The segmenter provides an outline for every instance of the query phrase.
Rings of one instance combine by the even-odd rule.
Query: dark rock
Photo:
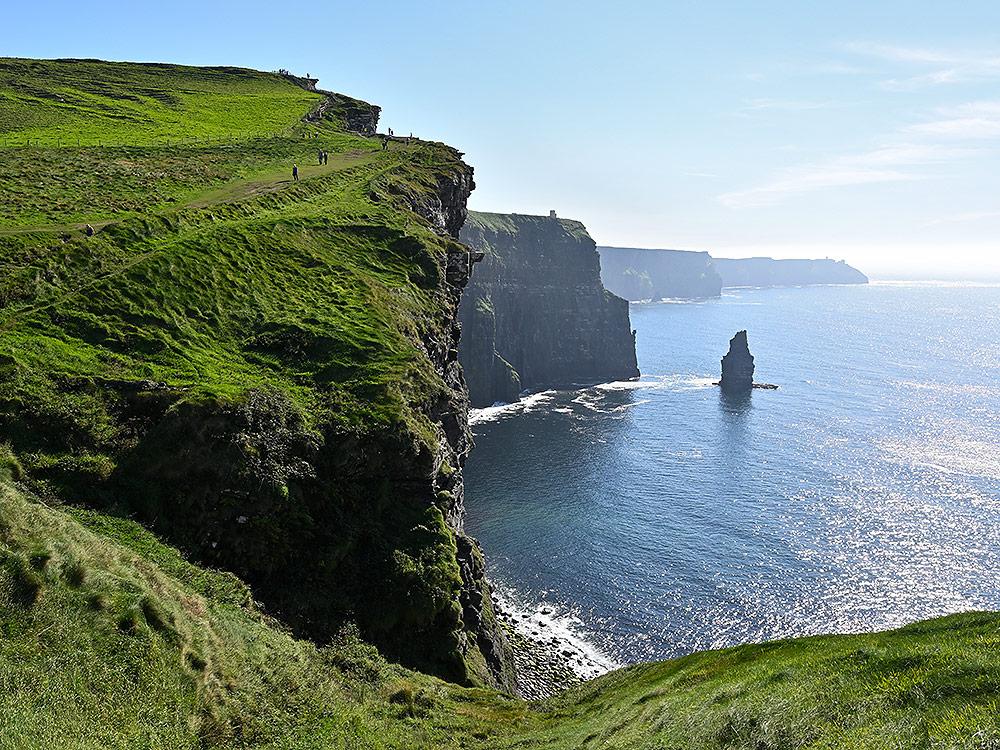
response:
[[[639,375],[627,302],[607,291],[600,281],[600,259],[594,242],[581,223],[547,216],[509,215],[471,212],[459,238],[484,257],[476,264],[459,312],[463,332],[458,355],[465,370],[472,406],[488,406],[498,401],[511,402],[524,389],[635,378]]]
[[[748,348],[747,333],[745,330],[738,332],[730,341],[729,352],[721,359],[722,375],[719,385],[727,393],[742,393],[749,392],[753,387],[754,359]]]
[[[324,120],[339,121],[346,130],[363,135],[370,136],[376,134],[380,111],[380,107],[338,93],[326,91],[319,91],[326,97],[309,113],[302,120],[309,123],[318,123]],[[300,84],[311,91],[316,88]]]

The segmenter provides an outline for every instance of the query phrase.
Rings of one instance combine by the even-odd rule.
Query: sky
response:
[[[964,0],[960,3],[883,0],[820,2],[588,2],[537,1],[311,2],[122,2],[39,0],[6,4],[0,29],[0,55],[34,57],[75,57],[282,68],[319,77],[321,85],[383,106],[382,126],[455,145],[475,168],[477,187],[469,207],[498,212],[548,213],[582,220],[599,244],[707,250],[719,256],[831,257],[846,260],[875,278],[1000,279],[1000,1]]]

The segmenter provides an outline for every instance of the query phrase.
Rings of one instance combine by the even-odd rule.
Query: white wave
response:
[[[494,583],[493,592],[497,608],[509,617],[516,632],[523,637],[536,643],[550,652],[556,652],[580,679],[589,680],[623,666],[605,653],[595,644],[591,642],[583,631],[585,624],[575,613],[562,611],[558,606],[543,601],[533,606],[518,604],[518,597],[512,592]]]
[[[664,375],[660,376],[645,376],[639,380],[623,381],[616,381],[597,385],[593,388],[600,391],[618,391],[643,389],[664,390],[685,390],[693,388],[700,388],[712,386],[715,381],[712,377],[684,375]]]
[[[535,411],[540,407],[552,401],[556,392],[551,390],[528,395],[512,403],[499,402],[491,406],[478,409],[471,409],[469,413],[469,424],[472,425],[487,422],[493,422],[516,413],[524,413]]]

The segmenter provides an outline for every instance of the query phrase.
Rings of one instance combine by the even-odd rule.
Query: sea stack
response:
[[[737,332],[730,342],[729,351],[721,360],[722,375],[719,385],[725,392],[737,394],[749,393],[753,387],[754,359],[748,348],[747,330]]]

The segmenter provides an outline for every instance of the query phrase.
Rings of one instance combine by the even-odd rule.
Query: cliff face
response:
[[[845,263],[831,260],[777,260],[770,258],[735,259],[715,258],[706,253],[674,250],[600,247],[602,280],[609,290],[631,301],[668,298],[697,298],[719,296],[723,287],[744,286],[764,287],[821,284],[844,284],[867,283],[867,276]]]
[[[601,277],[606,288],[628,300],[675,298],[694,298],[719,296],[723,282],[714,268],[712,259],[707,252],[696,252],[608,247],[599,247],[601,262]]]
[[[866,284],[869,280],[864,274],[842,261],[836,261],[829,259],[777,259],[762,257],[738,259],[715,258],[715,265],[725,287],[742,286],[764,287],[773,286],[792,286],[816,284]]]
[[[296,633],[326,643],[350,623],[394,661],[461,683],[514,688],[511,653],[493,612],[480,551],[463,532],[463,463],[471,445],[467,394],[458,355],[460,297],[471,271],[472,255],[456,239],[473,185],[472,170],[448,146],[418,142],[387,151],[350,131],[363,124],[329,110],[304,125],[301,90],[282,77],[240,71],[253,84],[243,107],[270,106],[294,132],[234,149],[227,145],[143,151],[150,181],[142,195],[173,190],[206,191],[204,201],[136,217],[70,215],[63,220],[101,222],[97,234],[69,231],[54,248],[51,233],[30,229],[0,236],[0,444],[9,443],[22,458],[27,484],[52,501],[70,498],[107,513],[124,513],[145,523],[196,561],[235,573],[252,586],[254,597]],[[206,89],[190,117],[232,102],[232,76],[224,71],[45,62],[69,82],[85,80],[87,96],[100,96],[104,80],[115,80],[119,97],[132,92],[137,75],[145,86]],[[212,204],[215,176],[236,180],[246,164],[311,163],[318,147],[329,149],[344,165],[335,171],[306,167],[298,183],[280,182],[263,191]],[[69,147],[59,154],[69,185],[88,184],[92,172],[115,169],[121,154],[92,148],[82,157]],[[106,180],[90,189],[83,210],[113,212],[136,188],[126,180]],[[48,162],[34,157],[19,164],[36,185]],[[0,184],[0,203],[16,206],[21,194]],[[354,108],[374,120],[378,109],[355,101]]]
[[[459,239],[484,256],[476,265],[459,310],[463,331],[460,355],[469,385],[470,398],[473,406],[486,406],[498,401],[513,401],[520,389],[565,384],[606,381],[638,377],[634,337],[630,327],[627,302],[604,289],[600,277],[600,259],[594,243],[580,222],[545,217],[471,212]]]

